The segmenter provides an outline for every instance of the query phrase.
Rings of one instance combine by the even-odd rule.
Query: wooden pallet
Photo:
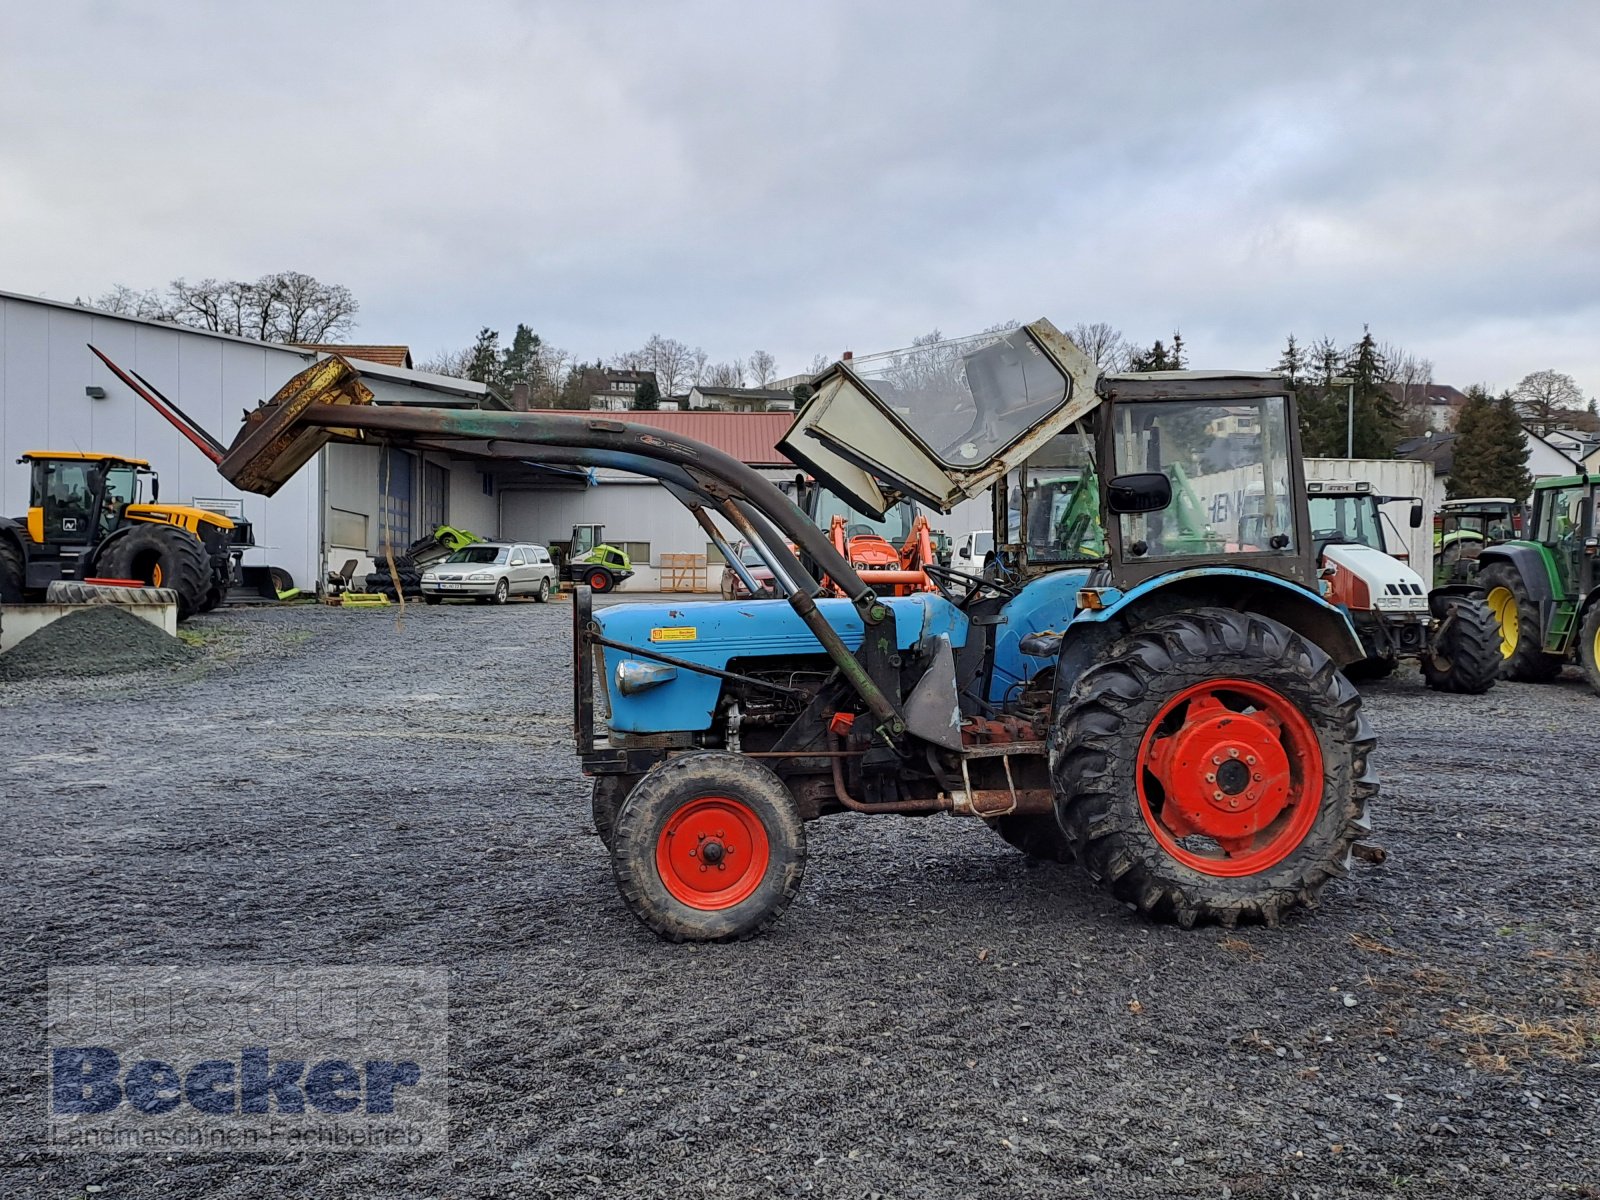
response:
[[[707,562],[704,554],[665,554],[660,555],[660,589],[664,592],[698,592],[704,590],[703,583]]]

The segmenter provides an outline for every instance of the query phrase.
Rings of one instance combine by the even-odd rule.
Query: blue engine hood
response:
[[[742,602],[711,601],[674,604],[620,604],[595,610],[594,620],[607,638],[648,648],[681,659],[723,670],[735,658],[754,669],[758,665],[750,660],[769,659],[768,666],[781,666],[786,659],[823,653],[820,644],[785,600],[753,600]],[[611,705],[610,728],[636,734],[703,730],[709,728],[723,680],[679,668],[674,678],[625,695],[619,688],[617,673],[621,664],[651,661],[608,648],[604,650],[605,684]],[[954,649],[966,644],[968,620],[953,604],[930,592],[883,599],[896,616],[897,649],[908,650],[924,639],[947,633]],[[821,599],[816,606],[850,649],[860,648],[864,625],[852,604],[846,599]]]

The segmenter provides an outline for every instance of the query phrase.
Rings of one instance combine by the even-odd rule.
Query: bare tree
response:
[[[354,325],[354,316],[359,307],[349,288],[338,284],[327,284],[301,272],[290,271],[264,276],[254,286],[262,312],[261,325],[263,340],[275,340],[292,344],[336,341],[350,332]]]
[[[454,350],[441,350],[416,364],[416,369],[422,372],[462,379],[467,379],[473,360],[472,348],[461,348]]]
[[[1133,354],[1133,348],[1121,331],[1105,322],[1077,323],[1068,332],[1069,338],[1092,359],[1103,373],[1113,373],[1126,370]]]
[[[763,389],[774,378],[776,365],[775,357],[765,350],[757,349],[751,353],[748,363],[749,370],[753,386]]]
[[[687,380],[690,387],[697,386],[707,382],[708,362],[708,356],[704,348],[696,347],[690,354],[686,370]]]
[[[742,360],[736,359],[731,362],[714,364],[706,368],[704,377],[701,381],[703,386],[742,388],[745,382],[745,366]]]
[[[118,283],[108,292],[87,302],[86,306],[110,313],[154,320],[171,320],[172,316],[167,306],[166,300],[158,289],[153,288],[140,291]],[[85,303],[80,299],[77,303]]]
[[[837,360],[833,357],[823,353],[814,355],[808,367],[808,373],[813,377],[828,369]]]
[[[1512,391],[1513,401],[1518,415],[1528,427],[1541,436],[1569,424],[1574,417],[1581,417],[1585,410],[1585,400],[1579,387],[1570,375],[1547,369],[1526,375]]]
[[[347,286],[325,283],[299,272],[280,272],[263,276],[254,282],[208,278],[192,284],[182,278],[172,281],[163,297],[154,289],[142,293],[119,285],[98,302],[113,311],[168,320],[198,328],[261,340],[296,344],[334,341],[350,332],[359,306]]]
[[[1379,354],[1388,366],[1388,381],[1397,391],[1397,415],[1403,429],[1413,437],[1429,430],[1429,386],[1433,381],[1434,365],[1431,360],[1417,357],[1397,346],[1385,344],[1379,348]]]

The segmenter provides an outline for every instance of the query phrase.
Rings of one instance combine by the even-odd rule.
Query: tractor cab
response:
[[[1434,538],[1436,584],[1469,582],[1476,572],[1478,556],[1486,549],[1526,535],[1527,524],[1525,503],[1510,498],[1465,498],[1445,501],[1440,507]]]
[[[128,518],[128,506],[142,503],[147,487],[152,503],[159,495],[158,477],[145,460],[75,452],[28,452],[17,461],[30,467],[30,495],[27,525],[29,539],[40,546],[91,547],[123,525]]]
[[[862,511],[882,513],[897,499],[909,496],[947,512],[958,502],[992,488],[999,574],[1014,584],[1070,566],[1103,568],[1108,584],[1123,588],[1227,558],[1230,568],[1258,571],[1307,589],[1316,589],[1292,401],[1278,375],[1193,372],[1100,375],[1093,362],[1045,320],[1023,327],[837,363],[815,382],[815,389],[781,446]],[[1247,505],[1252,509],[1254,540],[1241,546],[1237,533]]]

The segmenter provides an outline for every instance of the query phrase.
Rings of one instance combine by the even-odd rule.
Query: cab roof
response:
[[[29,451],[22,454],[19,461],[47,460],[53,459],[81,461],[105,461],[130,464],[137,467],[150,468],[150,463],[146,460],[119,455],[73,451]]]

